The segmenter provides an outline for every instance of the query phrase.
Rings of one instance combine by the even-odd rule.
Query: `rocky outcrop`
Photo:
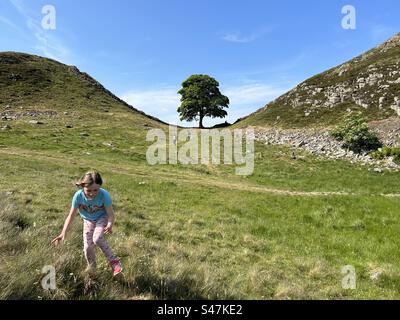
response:
[[[43,111],[35,110],[18,111],[12,110],[12,108],[6,105],[5,110],[6,111],[0,112],[0,119],[8,121],[13,120],[18,120],[24,117],[38,117],[42,116],[49,117],[55,117],[59,114],[56,111],[52,110],[47,110]]]
[[[288,128],[313,127],[335,124],[339,122],[342,115],[351,111],[362,111],[365,116],[371,120],[387,118],[393,116],[400,116],[400,33],[399,33],[381,45],[349,61],[306,80],[288,92],[247,117],[240,119],[246,126],[254,123]]]
[[[255,128],[254,135],[255,139],[264,143],[269,144],[286,145],[292,147],[294,151],[297,149],[301,149],[314,154],[323,156],[330,159],[345,159],[355,163],[369,164],[377,167],[375,171],[388,169],[393,170],[400,170],[400,166],[393,162],[391,158],[383,160],[376,160],[372,158],[367,154],[358,154],[343,148],[342,143],[331,137],[328,131],[312,129],[293,130],[263,129]],[[400,132],[397,135],[387,136],[383,139],[386,145],[396,146],[399,144]],[[382,136],[382,132],[376,132],[377,134]]]

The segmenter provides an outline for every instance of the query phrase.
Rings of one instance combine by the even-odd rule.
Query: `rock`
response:
[[[67,128],[73,128],[73,125],[67,124],[64,126]]]
[[[399,117],[400,115],[400,99],[397,97],[395,97],[394,100],[394,106],[393,104],[390,108],[396,112]]]
[[[336,153],[335,152],[335,157],[339,157],[340,158],[345,156],[346,154],[347,153],[343,150],[340,151]]]
[[[85,132],[82,132],[78,134],[82,137],[88,137],[89,135],[89,134]]]
[[[332,159],[346,159],[354,163],[375,164],[382,168],[390,167],[390,168],[395,169],[400,168],[400,166],[389,160],[378,164],[378,160],[373,159],[366,154],[357,154],[352,151],[343,149],[341,142],[337,141],[325,130],[318,132],[309,129],[295,130],[297,131],[289,130],[264,129],[259,131],[257,129],[254,133],[255,139],[265,143],[267,145],[273,144],[282,145],[286,145],[297,148],[300,148],[314,154],[323,156]]]
[[[378,102],[379,104],[379,108],[382,108],[383,106],[384,101],[385,103],[386,97],[382,96],[384,97],[380,97]]]
[[[374,270],[372,273],[371,271],[370,278],[372,281],[376,281],[379,280],[379,279],[383,273],[383,270]]]
[[[103,142],[102,144],[105,146],[112,148],[115,148],[116,146],[113,142],[107,143],[109,142]]]
[[[10,126],[7,124],[0,129],[3,131],[12,129],[11,128],[11,126]]]
[[[31,120],[27,122],[30,124],[35,124],[40,125],[45,124],[43,122],[35,120]]]
[[[22,79],[22,76],[20,74],[16,74],[12,73],[8,76],[8,79],[13,81],[17,81]]]
[[[330,96],[328,99],[328,100],[331,104],[335,104],[341,101],[341,100],[340,96],[336,95],[332,95],[334,96]]]
[[[68,70],[69,72],[74,74],[76,75],[80,75],[80,73],[79,69],[75,66],[68,66]]]
[[[306,145],[306,142],[303,140],[300,141],[296,144],[294,145],[298,148],[299,147],[305,146],[303,145]]]
[[[382,173],[384,171],[380,168],[374,168],[373,171],[378,173]]]

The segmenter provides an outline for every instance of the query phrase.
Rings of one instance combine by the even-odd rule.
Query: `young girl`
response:
[[[105,255],[113,271],[113,275],[117,275],[123,270],[120,261],[114,255],[103,235],[112,233],[112,228],[114,221],[114,214],[112,206],[112,201],[110,195],[105,189],[101,188],[102,182],[101,174],[96,171],[88,171],[76,184],[80,189],[73,196],[71,209],[69,214],[65,221],[63,229],[60,235],[53,239],[51,242],[57,245],[60,241],[64,241],[68,230],[79,210],[80,215],[83,219],[83,229],[84,251],[85,256],[89,269],[96,269],[95,245],[99,246]]]

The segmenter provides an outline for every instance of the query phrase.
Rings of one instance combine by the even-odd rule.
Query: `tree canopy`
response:
[[[182,83],[182,88],[177,92],[182,95],[181,100],[181,104],[177,110],[180,115],[180,119],[190,121],[199,120],[199,128],[203,128],[203,117],[222,118],[228,114],[223,108],[228,108],[229,102],[228,97],[222,95],[219,89],[219,83],[213,78],[207,75],[192,75]]]

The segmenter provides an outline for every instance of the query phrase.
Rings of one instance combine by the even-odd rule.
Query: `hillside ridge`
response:
[[[400,116],[400,33],[398,33],[378,46],[348,61],[310,78],[299,84],[293,89],[279,97],[262,108],[236,122],[237,126],[257,125],[262,126],[287,128],[320,127],[332,126],[338,123],[346,113],[360,110],[369,121],[386,119],[395,116]]]

